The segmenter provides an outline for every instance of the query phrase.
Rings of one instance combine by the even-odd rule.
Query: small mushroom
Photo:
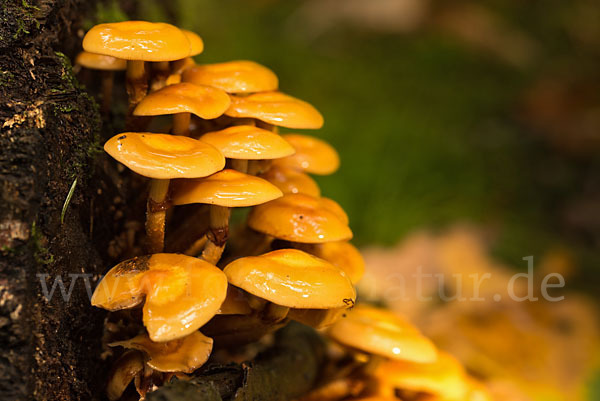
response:
[[[345,272],[351,280],[353,284],[357,284],[363,276],[365,271],[365,262],[359,251],[351,243],[343,241],[331,242],[314,245],[309,252],[310,253],[331,263]]]
[[[231,96],[231,104],[225,114],[231,117],[238,118],[252,118],[277,126],[298,129],[318,129],[322,127],[323,123],[323,117],[313,106],[306,102],[280,92],[274,91],[270,92],[261,92],[245,96]]]
[[[127,67],[127,61],[110,56],[81,51],[76,58],[75,64],[90,69],[102,71],[102,81],[101,85],[102,97],[101,112],[105,115],[109,113],[111,105],[114,76],[114,71],[124,71]]]
[[[260,175],[260,177],[265,179],[276,186],[285,194],[291,193],[294,194],[304,194],[316,197],[320,197],[321,192],[317,183],[308,175],[300,171],[276,165],[274,165],[265,172]]]
[[[240,258],[227,265],[224,269],[230,283],[235,286],[260,299],[265,300],[280,307],[278,312],[285,316],[288,308],[303,309],[324,309],[347,308],[353,306],[356,296],[355,291],[348,277],[339,269],[323,260],[296,249],[282,249],[258,256],[252,256]]]
[[[270,69],[252,61],[241,60],[212,64],[198,65],[190,68],[183,72],[182,77],[184,82],[191,82],[197,84],[210,86],[221,89],[229,93],[250,93],[272,91],[278,89],[278,78]]]
[[[341,319],[328,329],[327,333],[329,337],[341,344],[350,348],[371,354],[369,370],[377,366],[381,361],[381,357],[390,359],[426,363],[434,362],[437,357],[437,351],[432,342],[421,334],[415,327],[406,320],[389,311],[361,304],[357,306],[347,313],[346,318]]]
[[[293,146],[296,151],[293,155],[273,161],[274,166],[285,167],[295,169],[308,173],[320,175],[326,175],[334,173],[339,168],[340,162],[339,157],[336,151],[331,145],[320,139],[304,135],[290,134],[281,136]]]
[[[230,169],[226,169],[205,178],[189,180],[179,180],[174,183],[172,195],[173,204],[180,205],[195,203],[210,204],[210,226],[209,239],[202,254],[202,258],[214,264],[218,263],[228,238],[230,207],[244,207],[258,205],[275,199],[283,195],[279,189],[265,180]]]
[[[227,279],[222,271],[209,263],[196,258],[178,254],[160,254],[138,257],[122,262],[111,269],[100,282],[91,299],[92,305],[112,311],[135,307],[143,302],[143,322],[152,341],[157,342],[171,341],[189,335],[207,322],[216,314],[226,297]]]
[[[123,21],[125,22],[109,23],[96,25],[88,31],[83,40],[83,49],[89,52],[111,56],[127,60],[127,90],[129,97],[129,107],[130,113],[135,107],[146,95],[148,87],[148,81],[145,62],[166,62],[185,58],[190,55],[191,47],[189,40],[181,30],[171,24],[140,21]]]
[[[244,294],[241,290],[237,288],[232,286],[228,286],[227,295],[217,314],[220,315],[248,315],[252,313],[252,309],[250,307]]]
[[[452,356],[445,352],[439,351],[437,357],[434,361],[421,363],[404,360],[389,360],[381,363],[373,373],[381,389],[389,389],[387,394],[392,395],[397,391],[404,391],[414,393],[424,393],[441,400],[465,400],[469,392],[469,386],[468,377],[462,365]]]
[[[119,399],[133,380],[144,371],[144,364],[142,354],[136,351],[129,351],[121,355],[114,364],[108,376],[107,387],[107,396],[109,400],[114,401]]]
[[[162,134],[128,132],[116,135],[107,142],[104,147],[105,151],[118,161],[137,173],[146,177],[152,178],[147,208],[146,230],[148,239],[150,253],[161,252],[164,247],[165,213],[168,206],[167,201],[170,180],[174,178],[191,178],[204,177],[222,169],[225,165],[225,159],[218,150],[208,144],[188,137]]]
[[[230,104],[230,100],[226,93],[219,89],[187,83],[180,83],[167,86],[146,96],[137,106],[132,113],[137,116],[152,116],[173,114],[173,122],[172,133],[176,135],[188,135],[190,122],[192,113],[203,119],[213,119],[221,116]]]
[[[232,166],[237,170],[246,174],[248,167],[248,160],[268,160],[282,158],[292,155],[295,151],[293,147],[285,140],[281,136],[270,131],[249,125],[240,125],[227,128],[223,130],[207,133],[202,136],[201,140],[210,144],[216,148],[227,158],[232,160]]]
[[[146,364],[153,369],[160,372],[177,372],[190,373],[202,366],[208,359],[211,353],[213,345],[213,340],[205,336],[199,331],[194,332],[182,338],[165,342],[155,342],[151,340],[147,334],[141,334],[129,340],[114,342],[109,344],[111,347],[120,346],[127,349],[142,351],[147,357]]]
[[[348,226],[348,219],[342,208],[333,200],[326,198],[318,198],[302,194],[287,194],[278,199],[255,207],[248,216],[248,224],[250,228],[276,238],[293,242],[314,244],[327,242],[348,240],[352,237],[352,233]]]

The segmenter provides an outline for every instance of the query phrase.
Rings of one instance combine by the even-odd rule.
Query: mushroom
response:
[[[151,116],[173,114],[173,122],[172,133],[176,135],[188,135],[191,116],[192,113],[204,119],[213,119],[221,116],[230,104],[230,100],[226,93],[222,90],[206,86],[201,86],[189,83],[179,83],[167,86],[146,96],[137,106],[132,113],[137,116]]]
[[[379,365],[384,358],[422,363],[434,362],[437,357],[437,351],[432,342],[421,334],[415,327],[406,320],[389,311],[361,304],[356,306],[353,310],[348,312],[346,318],[341,319],[328,329],[327,333],[330,338],[347,347],[370,354],[369,361],[365,367],[365,371],[371,371]]]
[[[296,151],[293,155],[273,161],[273,165],[295,169],[308,173],[320,175],[326,175],[334,173],[339,167],[340,163],[339,157],[336,151],[331,145],[320,139],[304,135],[290,134],[281,136],[293,146]]]
[[[86,51],[82,51],[76,56],[75,64],[90,69],[102,71],[102,81],[101,85],[102,97],[101,112],[105,115],[109,113],[111,105],[113,84],[114,80],[114,71],[124,71],[127,67],[127,61],[122,59],[117,58],[110,56],[92,53]]]
[[[468,377],[462,365],[452,356],[445,352],[439,351],[437,357],[434,361],[420,363],[415,361],[401,360],[389,360],[381,363],[373,373],[381,393],[385,395],[393,396],[396,392],[424,393],[435,397],[440,400],[465,400],[469,392],[469,386]]]
[[[307,243],[311,244],[347,240],[352,237],[352,233],[348,226],[348,217],[340,206],[333,200],[326,198],[318,198],[303,194],[287,194],[282,197],[273,201],[254,207],[248,217],[248,226],[257,231],[276,238],[296,243]]]
[[[116,135],[107,142],[104,147],[105,151],[118,161],[122,163],[138,174],[151,178],[150,192],[148,197],[146,227],[150,253],[161,252],[164,246],[165,212],[168,206],[167,201],[170,180],[174,178],[194,178],[207,176],[222,169],[225,165],[225,159],[218,150],[210,145],[188,137],[162,134],[142,133],[133,133],[129,132]]]
[[[202,258],[213,264],[218,263],[228,238],[230,207],[244,207],[258,205],[275,199],[283,195],[279,189],[265,180],[230,169],[226,169],[202,179],[177,180],[173,185],[172,200],[174,205],[181,205],[195,203],[204,203],[210,205],[210,230],[208,234],[209,239],[202,254]]]
[[[314,245],[308,252],[335,265],[346,273],[354,285],[357,284],[365,273],[365,263],[363,258],[359,251],[351,243],[344,241],[339,241],[337,242],[330,242]]]
[[[255,62],[243,60],[212,64],[199,65],[189,68],[183,72],[182,77],[183,81],[202,85],[206,85],[221,89],[231,94],[242,93],[250,93],[272,91],[278,89],[278,78],[271,70]]]
[[[120,399],[130,383],[144,371],[144,364],[142,354],[136,351],[128,351],[119,357],[109,372],[107,384],[107,396],[109,400],[114,401]]]
[[[231,117],[238,118],[252,118],[277,126],[298,129],[318,129],[322,127],[323,123],[323,117],[313,106],[306,102],[280,92],[274,91],[270,92],[263,92],[242,96],[231,95],[231,104],[225,114]]]
[[[192,64],[194,64],[192,57],[202,53],[204,49],[204,44],[202,38],[193,32],[181,29],[182,33],[186,36],[190,44],[190,53],[188,57],[171,61],[171,64],[167,61],[153,63],[153,70],[154,72],[151,84],[151,91],[155,91],[163,88],[164,86],[169,85],[168,81],[168,77],[175,73],[174,68],[180,69],[182,67],[189,64],[189,60],[192,60]],[[182,74],[180,70],[177,74],[178,75]]]
[[[157,342],[169,341],[184,337],[197,330],[215,315],[225,299],[227,287],[227,278],[221,270],[206,262],[196,258],[184,255],[159,253],[135,258],[119,263],[106,274],[94,292],[91,300],[92,305],[113,311],[135,307],[143,303],[143,322],[152,341]]]
[[[346,274],[328,262],[306,253],[295,249],[283,249],[256,256],[252,256],[240,258],[228,264],[224,269],[230,284],[245,291],[252,296],[250,300],[250,307],[265,311],[267,318],[275,321],[282,320],[287,314],[289,308],[300,309],[345,309],[353,306],[356,295],[352,284]],[[265,305],[261,300],[268,301]]]
[[[213,342],[211,338],[204,336],[200,331],[195,331],[190,334],[182,338],[165,342],[155,342],[151,340],[147,334],[141,334],[128,340],[115,342],[108,345],[112,347],[119,346],[128,349],[142,351],[147,357],[147,365],[156,371],[165,372],[177,372],[190,373],[202,366],[208,359],[212,350]]]
[[[187,58],[191,52],[191,45],[185,34],[178,28],[170,24],[141,21],[126,21],[113,23],[100,24],[93,27],[88,31],[83,40],[83,49],[89,52],[111,56],[127,60],[127,90],[129,97],[129,107],[130,113],[147,93],[148,85],[147,73],[144,62],[165,62]]]
[[[316,197],[320,197],[321,192],[317,183],[309,176],[303,172],[288,168],[275,165],[273,165],[265,172],[259,175],[276,186],[285,194],[291,193],[296,194],[300,193]]]
[[[252,313],[252,310],[249,305],[244,294],[241,290],[237,288],[232,286],[228,286],[227,295],[217,314],[220,315],[248,315]]]
[[[232,167],[242,173],[246,173],[248,168],[248,160],[259,160],[283,158],[292,155],[295,151],[291,145],[279,135],[270,131],[249,125],[237,125],[218,131],[205,133],[201,138],[201,140],[212,145],[216,148],[227,158],[232,160]]]

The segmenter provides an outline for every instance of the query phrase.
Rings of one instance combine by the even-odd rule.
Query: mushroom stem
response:
[[[205,246],[208,239],[206,235],[204,235],[199,239],[194,242],[184,253],[185,255],[192,256],[196,256],[202,251]]]
[[[202,259],[203,259],[212,264],[216,265],[220,259],[225,247],[228,237],[229,226],[230,208],[216,205],[210,205],[210,228],[207,234],[209,240],[206,245],[202,253]]]
[[[251,160],[248,164],[248,168],[247,173],[250,175],[258,175],[265,172],[270,168],[272,164],[272,160]]]
[[[275,323],[279,322],[283,320],[287,317],[290,308],[269,302],[263,310],[262,319],[269,323]]]
[[[368,358],[368,360],[364,366],[363,365],[362,372],[366,375],[372,375],[380,364],[384,361],[384,359],[381,355],[370,354]]]
[[[150,87],[152,92],[156,91],[166,86],[166,81],[170,73],[170,66],[168,61],[164,61],[162,62],[156,62],[152,63],[152,74],[151,85]]]
[[[247,173],[248,169],[249,161],[245,159],[231,159],[231,168],[238,171],[242,173]]]
[[[112,93],[113,89],[114,75],[113,71],[102,71],[102,82],[101,84],[102,96],[101,113],[106,116],[110,113],[110,111],[112,100]]]
[[[189,135],[189,130],[191,119],[191,113],[187,112],[177,113],[173,115],[173,120],[172,133],[176,135],[182,135],[186,136]]]
[[[127,60],[126,84],[129,101],[129,115],[141,100],[146,96],[148,88],[147,75],[144,61],[138,60]]]
[[[149,253],[159,253],[163,251],[164,247],[165,219],[167,207],[167,198],[170,180],[166,179],[152,179],[147,205],[146,228],[148,248]]]

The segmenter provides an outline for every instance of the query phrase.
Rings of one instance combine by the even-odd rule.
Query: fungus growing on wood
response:
[[[339,168],[340,162],[338,154],[332,146],[320,139],[304,135],[289,134],[282,137],[291,144],[296,151],[293,155],[275,161],[274,165],[281,167],[285,167],[299,170],[308,173],[320,175],[326,175],[334,173]]]
[[[182,73],[183,82],[191,82],[197,84],[210,86],[221,89],[231,94],[273,91],[278,88],[278,77],[269,69],[253,61],[242,60],[221,63],[198,65],[189,68]]]

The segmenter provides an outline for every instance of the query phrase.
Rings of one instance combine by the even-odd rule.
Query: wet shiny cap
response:
[[[313,197],[302,194],[287,194],[282,197],[254,208],[249,215],[248,224],[252,229],[277,238],[294,242],[307,243],[320,243],[347,240],[353,236],[348,224],[347,216],[336,202],[330,199]]]
[[[110,344],[111,347],[119,346],[130,349],[141,351],[148,356],[147,365],[153,369],[162,372],[177,372],[190,373],[202,366],[208,359],[212,350],[213,344],[213,340],[198,331],[195,331],[189,335],[179,339],[165,342],[153,342],[147,334],[142,334],[128,340],[115,342]]]
[[[319,197],[321,193],[318,184],[308,175],[298,170],[277,166],[273,166],[264,173],[259,176],[265,179],[275,185],[285,194],[291,193],[294,194],[305,194],[315,197]]]
[[[195,203],[201,203],[229,207],[242,207],[258,205],[280,197],[284,194],[277,187],[265,180],[257,177],[229,169],[225,169],[205,178],[178,180],[173,182],[171,198],[174,205],[179,205]]]
[[[284,139],[279,135],[270,131],[247,125],[239,125],[230,127],[222,130],[207,133],[202,136],[201,140],[212,145],[216,148],[227,158],[253,160],[260,160],[281,158],[292,155],[295,151],[293,147]]]
[[[134,60],[158,62],[182,59],[190,55],[190,43],[186,36],[178,27],[165,23],[157,23],[142,21],[127,21],[123,22],[100,24],[92,27],[83,38],[83,48],[88,52],[107,55],[127,60]]]
[[[225,114],[231,117],[240,118],[254,118],[273,125],[297,129],[318,129],[322,127],[323,123],[323,117],[313,106],[306,102],[280,92],[275,91],[271,92],[261,92],[246,96],[231,96],[232,102]]]
[[[293,146],[296,151],[293,155],[274,161],[274,165],[284,167],[291,168],[318,175],[326,175],[334,173],[339,168],[340,162],[338,154],[334,148],[324,141],[310,136],[293,134],[283,135],[281,136]]]
[[[339,269],[327,262],[301,251],[294,249],[282,249],[258,256],[239,258],[225,267],[224,272],[231,284],[246,291],[251,294],[276,304],[292,308],[309,308],[314,309],[347,308],[353,306],[356,294],[354,289],[348,277]]]
[[[204,48],[204,44],[201,37],[195,33],[188,30],[182,30],[183,34],[185,35],[188,40],[190,44],[190,52],[189,56],[195,56],[203,52]]]
[[[331,263],[345,272],[351,280],[353,284],[357,284],[363,276],[365,271],[365,262],[359,251],[351,243],[343,241],[338,242],[331,242],[320,244],[315,247],[314,255]]]
[[[252,61],[241,60],[212,64],[198,65],[188,69],[183,74],[183,81],[197,84],[206,85],[221,89],[229,93],[248,93],[270,91],[275,91],[278,87],[278,78],[270,69]]]
[[[365,352],[397,360],[404,360],[422,363],[434,362],[437,357],[437,351],[432,342],[421,334],[416,327],[401,317],[389,311],[365,305],[357,305],[353,310],[348,312],[346,318],[340,320],[328,329],[328,333],[330,337],[343,345]]]
[[[137,173],[146,177],[160,179],[191,178],[204,177],[222,169],[225,165],[225,159],[218,150],[210,145],[189,137],[163,134],[127,132],[113,136],[104,146],[105,151],[118,161]]]
[[[110,71],[119,71],[126,70],[127,64],[126,60],[117,58],[110,56],[82,51],[76,56],[75,64],[90,69]]]
[[[159,90],[151,93],[144,97],[134,110],[133,114],[139,116],[147,116],[166,115],[187,112],[192,113],[203,119],[213,119],[222,115],[228,107],[230,103],[229,96],[221,90],[205,86],[200,86],[189,83],[178,83],[166,86]]]
[[[227,278],[220,269],[200,259],[179,254],[160,253],[152,255],[134,258],[118,264],[107,273],[97,287],[92,297],[92,305],[113,311],[133,307],[145,301],[143,309],[143,322],[152,341],[157,342],[171,341],[189,335],[210,320],[218,311],[226,296],[227,288]]]
[[[461,364],[452,355],[439,350],[437,359],[431,362],[425,363],[418,363],[406,361],[387,361],[378,366],[373,375],[383,384],[397,389],[423,393],[437,396],[444,400],[463,400],[467,398],[469,387],[468,379],[465,371]]]

